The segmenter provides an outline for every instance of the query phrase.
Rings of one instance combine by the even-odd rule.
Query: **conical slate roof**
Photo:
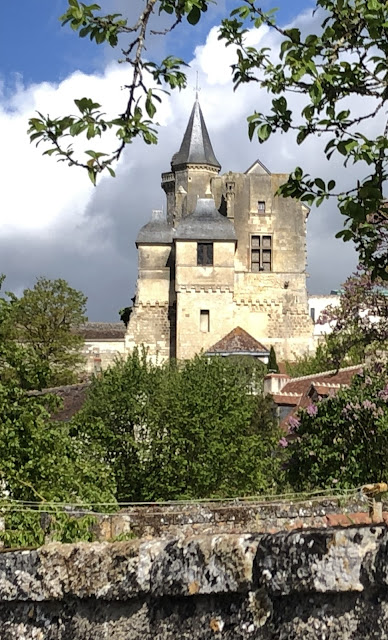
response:
[[[206,164],[220,169],[221,166],[215,156],[211,143],[198,99],[196,99],[189,120],[180,149],[173,157],[171,164],[173,169],[179,165],[190,164]]]
[[[236,237],[235,230],[232,222],[227,218],[219,213],[215,206],[214,200],[210,198],[199,198],[194,212],[182,219],[176,229],[176,234],[175,238],[178,240],[204,240],[208,241],[217,240],[228,240],[235,241]]]

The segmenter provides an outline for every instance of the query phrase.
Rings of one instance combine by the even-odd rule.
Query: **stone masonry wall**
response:
[[[201,536],[182,539],[135,540],[130,542],[62,545],[53,543],[37,550],[0,553],[0,636],[2,640],[237,640],[385,640],[388,636],[388,529],[380,525],[353,527],[341,530],[311,530],[290,533]]]
[[[147,349],[149,358],[156,363],[161,363],[170,357],[171,338],[170,327],[170,310],[168,304],[156,304],[136,304],[133,308],[125,340],[125,347],[127,351],[131,351],[137,346],[143,345]]]
[[[325,528],[338,525],[347,526],[370,523],[368,502],[365,497],[356,495],[348,498],[320,498],[301,502],[283,501],[264,503],[249,501],[168,504],[151,504],[128,507],[116,513],[100,516],[94,532],[98,540],[113,540],[123,535],[168,537],[226,533],[236,534],[243,533],[273,533],[298,529],[317,528]],[[388,515],[385,511],[384,518],[388,523]],[[388,504],[383,504],[384,509],[388,509]]]

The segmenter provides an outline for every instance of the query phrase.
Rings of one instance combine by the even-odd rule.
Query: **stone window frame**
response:
[[[261,200],[258,200],[257,203],[257,208],[258,214],[263,215],[266,213],[266,202]]]
[[[197,266],[213,266],[214,262],[214,242],[197,242]]]
[[[265,273],[272,272],[273,268],[273,238],[272,234],[252,234],[250,241],[250,270],[254,273]]]
[[[210,310],[206,309],[201,309],[200,312],[200,331],[203,333],[209,333],[210,331]]]

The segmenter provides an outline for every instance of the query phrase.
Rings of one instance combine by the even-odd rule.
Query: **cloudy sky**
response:
[[[200,101],[216,155],[224,170],[245,171],[258,157],[272,172],[287,172],[300,165],[314,175],[335,177],[343,187],[354,177],[354,172],[326,162],[320,153],[325,143],[318,138],[298,148],[291,136],[279,135],[262,145],[248,140],[246,118],[255,109],[264,110],[270,99],[255,86],[245,86],[233,93],[230,72],[234,52],[217,41],[217,26],[225,10],[240,4],[234,0],[218,0],[199,27],[185,25],[166,38],[156,38],[149,45],[149,54],[158,55],[170,53],[184,57],[190,62],[188,89],[165,98],[156,116],[160,125],[159,144],[150,148],[137,141],[128,148],[118,166],[116,179],[102,178],[94,189],[83,171],[41,156],[41,151],[30,144],[26,132],[29,119],[37,109],[54,117],[74,112],[74,98],[91,97],[102,103],[107,113],[119,113],[126,96],[121,87],[129,80],[129,70],[115,61],[119,52],[81,40],[68,28],[61,28],[58,18],[67,6],[66,0],[20,0],[3,4],[0,28],[0,136],[2,151],[0,158],[0,272],[7,274],[6,287],[18,294],[38,277],[63,278],[88,296],[89,320],[118,320],[117,310],[128,304],[134,292],[137,263],[135,240],[139,228],[149,219],[152,209],[164,207],[164,194],[160,187],[160,173],[169,170],[171,156],[178,150],[194,99],[195,76],[198,70],[201,86]],[[308,227],[308,288],[311,293],[324,293],[337,288],[352,270],[356,260],[351,246],[333,238],[343,221],[332,204],[311,212]],[[295,23],[307,30],[314,28],[313,2],[309,0],[276,0],[281,25]],[[101,3],[106,11],[122,11],[135,17],[143,0],[105,0]],[[278,46],[277,36],[263,29],[249,35],[251,43],[270,46],[274,52]],[[262,7],[270,9],[272,2],[265,0]]]

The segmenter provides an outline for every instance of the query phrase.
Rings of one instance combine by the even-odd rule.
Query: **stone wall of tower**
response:
[[[137,346],[144,346],[147,350],[150,359],[155,362],[162,362],[167,359],[174,356],[175,346],[172,342],[171,327],[171,319],[174,302],[173,269],[171,272],[172,249],[171,245],[138,245],[138,276],[135,300],[129,322],[125,342],[126,351],[131,351]]]
[[[210,192],[212,180],[218,173],[218,169],[205,165],[187,165],[171,172],[162,174],[162,187],[166,194],[167,202],[167,219],[172,226],[176,226],[180,220],[188,215],[195,209],[196,203],[198,198],[203,198]]]
[[[176,259],[177,333],[176,342],[178,359],[187,359],[209,348],[224,336],[228,332],[234,328],[234,306],[233,299],[234,277],[234,255],[235,245],[234,241],[224,242],[214,242],[214,266],[197,266],[197,242],[176,241]],[[206,315],[209,323],[206,327]]]
[[[309,210],[296,200],[280,198],[274,195],[277,189],[288,177],[284,174],[270,174],[258,163],[249,173],[230,173],[213,178],[211,189],[218,207],[225,207],[227,216],[233,221],[238,241],[235,259],[234,296],[234,326],[240,326],[268,348],[273,345],[280,359],[289,359],[315,349],[312,334],[313,326],[308,310],[306,282],[306,218]],[[252,254],[254,238],[271,237],[271,267],[269,271],[252,272]]]

